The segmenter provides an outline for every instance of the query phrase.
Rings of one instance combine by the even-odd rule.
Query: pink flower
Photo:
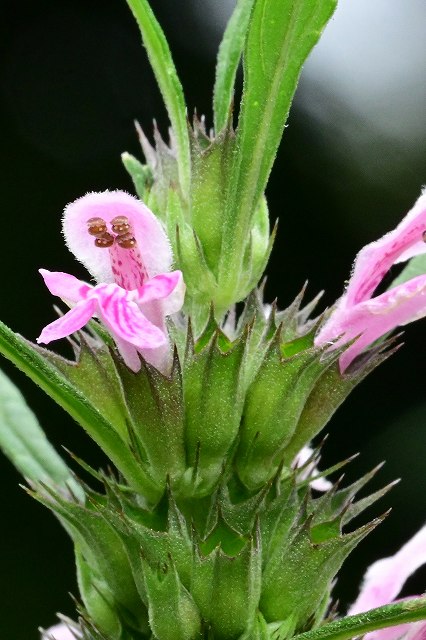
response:
[[[76,632],[73,633],[64,623],[60,623],[51,627],[45,631],[42,635],[42,640],[75,640],[82,635]]]
[[[172,255],[168,239],[159,221],[144,204],[128,194],[120,191],[91,193],[68,205],[64,212],[63,227],[66,243],[75,256],[85,265],[99,284],[92,286],[66,273],[40,270],[49,291],[68,302],[72,308],[66,314],[44,328],[37,342],[46,344],[69,335],[80,329],[93,317],[97,317],[111,333],[126,364],[136,372],[140,367],[139,354],[165,374],[169,368],[171,353],[165,321],[165,317],[179,311],[183,305],[184,287],[181,271],[171,271]]]
[[[294,468],[298,468],[303,467],[306,463],[306,465],[299,477],[302,481],[310,477],[314,478],[310,481],[310,486],[317,491],[324,492],[332,488],[332,483],[324,477],[315,477],[320,473],[316,466],[316,462],[313,456],[314,450],[308,446],[304,446],[298,453],[293,461],[292,466]]]
[[[365,246],[356,257],[352,273],[345,292],[338,301],[334,310],[317,335],[315,341],[318,346],[331,341],[333,349],[356,338],[355,342],[340,357],[340,368],[342,373],[361,352],[379,338],[396,328],[426,315],[426,274],[418,276],[379,295],[373,297],[376,289],[393,264],[405,261],[412,257],[426,252],[425,236],[426,226],[426,193],[424,191],[411,210],[394,230],[386,234],[380,239]]]
[[[420,567],[426,563],[426,524],[394,555],[377,561],[368,568],[358,598],[348,611],[348,615],[355,615],[383,605],[389,604],[396,599],[407,579]],[[365,637],[369,640],[398,640],[402,638],[406,640],[424,640],[426,636],[426,622],[422,621],[417,623],[404,624],[372,632]]]

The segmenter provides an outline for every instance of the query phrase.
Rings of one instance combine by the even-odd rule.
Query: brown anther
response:
[[[96,238],[94,242],[95,246],[99,248],[106,248],[111,247],[114,243],[114,238],[110,233],[106,232],[104,234],[97,237]]]
[[[126,249],[131,249],[135,247],[136,245],[136,240],[132,234],[130,233],[125,233],[127,234],[120,235],[116,237],[116,242],[121,248]]]
[[[93,217],[87,220],[88,230],[89,234],[96,237],[100,237],[104,235],[107,230],[106,222],[102,218],[98,217]]]
[[[425,230],[422,235],[423,242],[425,242],[426,244],[426,230]]]
[[[111,221],[111,228],[113,232],[120,236],[124,235],[129,233],[131,229],[129,221],[126,216],[115,216]]]

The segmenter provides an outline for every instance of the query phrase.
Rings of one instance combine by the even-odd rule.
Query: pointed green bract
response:
[[[213,102],[214,114],[214,127],[217,134],[225,127],[231,115],[234,91],[235,78],[245,44],[251,12],[254,4],[254,0],[238,0],[236,6],[227,26],[222,40],[220,45],[217,59],[216,74]]]
[[[144,570],[144,577],[149,605],[149,617],[151,629],[158,640],[194,640],[200,637],[202,621],[199,611],[192,597],[182,584],[173,562],[169,561],[156,568],[152,569],[147,561],[143,562]]]
[[[127,0],[128,4],[137,20],[148,56],[167,109],[176,141],[180,185],[184,199],[189,200],[191,176],[189,141],[186,117],[186,106],[183,92],[166,38],[147,1],[148,0]]]
[[[239,637],[250,640],[263,630],[266,640],[271,640],[278,627],[289,635],[319,622],[323,611],[322,604],[329,596],[331,583],[346,554],[377,524],[377,520],[351,533],[342,535],[341,530],[347,510],[356,494],[372,477],[371,473],[354,485],[339,490],[336,485],[320,498],[311,498],[309,486],[299,484],[297,470],[282,480],[279,474],[257,493],[245,497],[226,473],[219,491],[200,500],[177,498],[169,486],[158,504],[152,507],[141,504],[141,496],[121,485],[112,477],[104,476],[105,493],[101,494],[86,488],[86,506],[42,486],[35,497],[53,511],[65,525],[75,544],[80,590],[85,608],[83,612],[84,627],[96,629],[87,638],[143,640],[153,631],[157,640],[195,640],[209,630],[209,637],[221,640],[232,640]]]
[[[185,364],[184,379],[184,401],[186,416],[186,435],[187,461],[193,475],[192,481],[200,496],[210,493],[217,482],[237,436],[240,423],[243,401],[240,372],[244,355],[244,343],[241,341],[227,351],[222,351],[218,343],[218,335],[216,335],[208,346],[199,353],[188,353]]]
[[[263,360],[254,381],[250,386],[247,392],[241,431],[239,448],[236,457],[239,474],[242,481],[251,489],[259,488],[274,475],[281,461],[286,447],[295,432],[306,402],[322,373],[330,366],[331,360],[323,357],[322,351],[315,347],[308,348],[288,358],[281,358],[278,345],[274,341]]]
[[[221,258],[220,280],[231,302],[235,298],[233,275],[242,269],[242,251],[255,209],[264,190],[272,167],[299,77],[302,66],[336,7],[337,0],[256,0],[251,16],[244,56],[244,88],[237,132],[237,153],[228,188],[224,223],[226,228]]]
[[[153,178],[152,171],[148,165],[142,163],[132,155],[126,152],[122,153],[122,161],[124,166],[131,177],[134,185],[137,196],[143,201],[147,202],[149,195],[149,189],[152,184]]]
[[[152,476],[164,491],[167,477],[172,485],[184,474],[186,454],[185,449],[185,423],[181,373],[179,362],[175,359],[175,365],[170,377],[166,377],[149,365],[143,364],[140,371],[136,373],[132,372],[118,359],[117,366],[119,372],[129,416],[128,427],[132,430],[134,446],[139,446],[144,453],[144,462],[149,469]]]

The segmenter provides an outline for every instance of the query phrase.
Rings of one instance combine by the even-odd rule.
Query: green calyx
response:
[[[262,304],[262,292],[256,289],[248,298],[238,320],[232,313],[219,325],[212,310],[202,332],[195,332],[191,322],[171,324],[169,328],[175,343],[174,365],[167,377],[143,361],[137,374],[127,368],[108,337],[94,321],[79,337],[75,361],[69,361],[25,341],[0,324],[1,350],[61,404],[102,448],[117,468],[117,477],[97,472],[75,458],[83,470],[103,485],[103,491],[95,491],[73,477],[54,451],[49,449],[33,417],[24,418],[28,428],[35,432],[34,451],[24,450],[26,458],[20,459],[20,468],[29,478],[33,495],[56,514],[74,542],[80,595],[80,625],[86,640],[192,640],[205,638],[211,640],[273,640],[278,628],[281,638],[317,628],[326,614],[332,584],[344,559],[378,521],[346,534],[342,529],[388,489],[355,501],[355,496],[372,474],[341,490],[337,485],[318,498],[311,494],[310,482],[317,476],[318,450],[303,464],[296,463],[298,454],[324,426],[351,389],[388,355],[375,349],[343,377],[338,368],[339,351],[328,353],[313,344],[319,321],[307,320],[314,304],[301,308],[301,295],[284,312]],[[0,433],[6,453],[23,436],[12,421]],[[46,451],[50,460],[41,469],[31,458],[42,459]],[[16,401],[17,397],[6,385],[4,393]],[[60,469],[60,475],[50,477],[49,469]],[[328,475],[341,464],[321,474]]]
[[[134,157],[126,153],[122,156],[123,162],[132,179],[137,194],[164,223],[172,244],[177,266],[182,270],[187,288],[187,307],[193,315],[201,312],[201,323],[205,319],[210,303],[214,305],[218,319],[234,303],[245,298],[256,285],[263,274],[272,247],[275,231],[270,236],[267,202],[263,197],[253,213],[253,222],[242,248],[243,269],[235,276],[232,289],[226,288],[219,273],[219,264],[228,258],[224,254],[227,244],[223,222],[227,199],[227,184],[236,152],[236,142],[230,119],[225,128],[215,137],[208,136],[204,123],[195,116],[193,128],[189,127],[192,180],[189,200],[184,198],[179,181],[177,157],[173,139],[168,147],[155,127],[154,134],[155,148],[151,146],[143,132],[138,128],[139,137],[147,164],[143,164]]]
[[[230,315],[222,326],[217,324],[213,310],[202,332],[194,336],[192,324],[169,326],[176,344],[173,368],[168,377],[142,361],[139,373],[130,371],[115,351],[100,335],[88,332],[81,333],[75,361],[69,361],[18,337],[5,327],[2,331],[6,355],[63,406],[108,455],[131,489],[142,492],[149,504],[156,504],[163,494],[168,481],[177,499],[202,499],[214,492],[226,473],[249,491],[256,491],[270,481],[281,468],[284,475],[290,471],[297,455],[323,428],[340,404],[356,384],[388,355],[374,352],[361,366],[342,376],[338,367],[339,350],[329,353],[313,344],[317,323],[305,322],[306,310],[300,309],[300,297],[286,310],[278,313],[263,306],[260,291],[255,291],[248,299],[238,322]]]
[[[358,502],[354,501],[357,491],[371,477],[344,489],[334,487],[321,497],[313,498],[307,484],[301,481],[299,472],[295,471],[283,481],[280,472],[258,492],[248,492],[232,479],[224,478],[215,493],[202,500],[178,499],[169,485],[157,505],[150,507],[142,504],[138,495],[124,487],[113,477],[101,476],[105,492],[98,493],[84,486],[85,502],[68,498],[43,485],[38,485],[35,497],[55,512],[75,543],[80,591],[83,602],[81,613],[83,629],[93,628],[110,640],[149,638],[151,633],[159,640],[231,639],[256,637],[255,630],[260,616],[265,621],[266,638],[273,638],[276,626],[287,627],[289,636],[316,627],[321,621],[329,601],[332,582],[345,557],[380,520],[375,521],[350,533],[342,533],[342,527],[359,514]],[[364,508],[379,496],[375,495],[363,504]]]

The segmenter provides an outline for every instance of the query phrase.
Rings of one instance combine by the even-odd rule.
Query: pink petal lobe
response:
[[[292,464],[292,468],[301,467],[312,457],[313,449],[308,446],[304,446],[294,459]],[[322,492],[327,491],[333,487],[332,483],[324,477],[319,477],[321,478],[314,479],[310,482],[310,486],[314,489]],[[315,461],[312,461],[312,463],[308,465],[301,475],[301,480],[308,478],[308,477],[317,475],[319,472],[315,465]]]
[[[315,339],[315,344],[319,345],[334,341],[337,337],[344,336],[334,343],[332,349],[360,336],[342,355],[340,359],[340,368],[342,373],[358,355],[367,347],[384,335],[396,328],[418,319],[426,315],[426,275],[421,275],[397,286],[370,300],[367,300],[353,306],[346,305],[344,301],[338,301],[336,309],[332,313],[329,319],[321,329]]]
[[[94,290],[99,307],[99,313],[100,317],[109,330],[115,335],[140,349],[154,349],[163,345],[169,340],[164,332],[148,320],[131,297],[132,293],[128,292],[114,284],[109,285],[98,285]]]
[[[42,640],[74,640],[77,638],[81,637],[81,635],[76,633],[72,633],[68,627],[64,623],[60,623],[51,627],[45,631],[42,635]]]
[[[63,316],[59,318],[45,327],[40,335],[37,339],[37,343],[49,344],[52,341],[66,337],[79,330],[92,318],[96,310],[96,302],[94,299],[80,300],[80,302]]]
[[[115,278],[112,267],[109,249],[95,247],[93,238],[87,231],[87,222],[90,218],[99,217],[106,221],[109,225],[115,216],[124,216],[128,218],[148,277],[152,278],[156,275],[170,270],[172,259],[170,244],[161,224],[145,204],[127,193],[118,190],[98,193],[89,193],[68,205],[65,210],[63,220],[63,229],[67,246],[80,262],[81,261],[98,282],[114,282]],[[117,265],[121,258],[127,256],[130,260],[130,253],[126,254],[129,250],[123,249],[115,258]],[[133,269],[133,265],[128,265],[129,270]]]
[[[145,283],[142,287],[138,289],[138,303],[143,304],[157,300],[163,300],[170,297],[179,286],[178,297],[179,299],[170,306],[173,307],[179,307],[175,310],[179,310],[183,303],[184,287],[182,292],[183,279],[181,271],[175,271],[167,273],[159,274]],[[176,311],[168,311],[170,312],[166,314],[168,315]]]
[[[409,626],[409,630],[406,637],[406,640],[426,640],[426,621],[420,621],[416,623],[411,623]]]
[[[411,210],[395,229],[385,235],[380,239],[365,246],[358,254],[355,260],[352,274],[345,294],[346,304],[350,306],[366,300],[370,297],[392,265],[397,262],[405,260],[415,255],[426,252],[426,245],[422,240],[423,233],[426,229],[426,192],[423,192]]]
[[[86,297],[92,287],[69,274],[62,272],[52,272],[45,269],[39,269],[39,272],[42,276],[47,287],[52,294],[70,302],[77,302]]]
[[[408,623],[406,624],[402,624],[378,630],[369,633],[364,636],[364,640],[397,640],[403,637],[410,628],[412,624]]]
[[[390,603],[397,597],[407,579],[420,567],[426,563],[426,524],[394,555],[380,560],[372,564],[366,572],[361,590],[357,600],[349,609],[348,614],[353,615]]]
[[[141,362],[140,358],[139,353],[135,346],[131,344],[125,340],[121,339],[118,335],[113,334],[114,340],[116,344],[118,350],[123,360],[129,369],[136,373],[140,370],[141,366]]]

